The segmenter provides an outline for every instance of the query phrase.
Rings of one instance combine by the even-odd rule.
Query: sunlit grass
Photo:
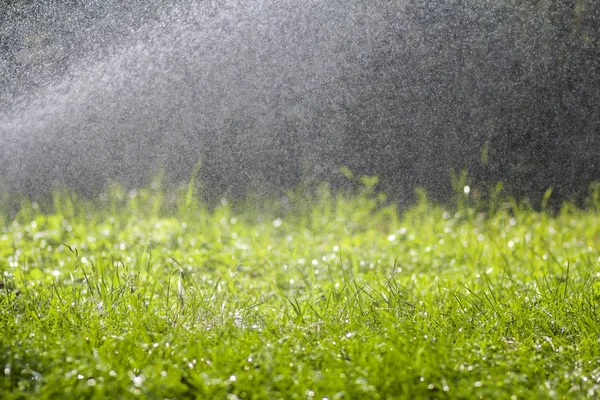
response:
[[[596,396],[600,390],[600,216],[592,205],[585,211],[566,205],[560,213],[535,212],[522,205],[499,203],[487,210],[474,202],[468,189],[452,209],[433,205],[422,196],[418,204],[401,213],[372,190],[376,182],[365,178],[356,192],[335,195],[324,186],[309,196],[296,193],[270,202],[222,203],[211,209],[196,201],[192,186],[174,195],[159,187],[128,193],[115,186],[94,203],[67,192],[56,193],[53,204],[22,203],[16,216],[4,215],[0,243],[0,368],[0,398],[44,398],[285,398],[555,398]]]

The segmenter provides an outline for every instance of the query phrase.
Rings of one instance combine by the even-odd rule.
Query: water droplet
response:
[[[144,379],[145,378],[141,375],[139,376],[134,376],[132,379],[132,381],[135,387],[141,387],[143,383]]]

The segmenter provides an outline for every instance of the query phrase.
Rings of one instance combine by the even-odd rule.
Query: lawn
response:
[[[583,210],[566,204],[558,213],[538,212],[516,202],[497,202],[484,207],[467,192],[452,205],[437,206],[422,196],[413,207],[400,211],[375,192],[367,179],[364,189],[335,195],[324,186],[309,196],[296,193],[275,200],[222,202],[208,208],[197,201],[192,186],[174,194],[157,187],[127,193],[115,185],[96,200],[87,200],[66,191],[56,192],[53,203],[37,203],[24,199],[17,208],[5,206],[0,216],[0,398],[50,398],[249,399],[524,398],[582,398],[600,395],[600,201]]]

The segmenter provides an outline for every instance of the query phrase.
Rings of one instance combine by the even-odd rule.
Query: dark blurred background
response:
[[[381,188],[403,204],[413,200],[415,186],[424,187],[434,199],[442,201],[453,194],[449,172],[467,170],[470,186],[487,188],[502,180],[506,193],[538,204],[546,188],[553,187],[552,201],[582,200],[591,182],[600,180],[600,3],[593,0],[460,0],[404,1],[364,0],[295,2],[266,0],[186,2],[150,1],[62,1],[6,0],[0,6],[0,180],[7,189],[41,196],[55,185],[65,185],[89,194],[100,192],[108,180],[117,180],[130,187],[144,185],[162,167],[171,183],[186,180],[199,159],[207,197],[242,196],[250,192],[278,194],[307,180],[328,180],[335,188],[347,184],[338,168],[345,165],[358,175],[379,175]]]

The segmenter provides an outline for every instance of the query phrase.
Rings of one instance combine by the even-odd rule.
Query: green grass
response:
[[[412,208],[400,213],[372,191],[373,182],[366,181],[367,188],[352,194],[334,195],[323,186],[312,198],[293,194],[283,200],[230,205],[225,202],[210,210],[195,200],[192,187],[177,196],[158,189],[127,193],[116,187],[97,201],[87,201],[67,192],[56,193],[54,204],[37,204],[24,200],[16,215],[5,212],[0,216],[0,398],[265,398],[280,399],[489,398],[581,398],[600,395],[600,213],[592,206],[586,211],[566,206],[556,215],[531,211],[527,206],[499,204],[486,213],[467,194],[450,210],[432,204],[423,198]]]

